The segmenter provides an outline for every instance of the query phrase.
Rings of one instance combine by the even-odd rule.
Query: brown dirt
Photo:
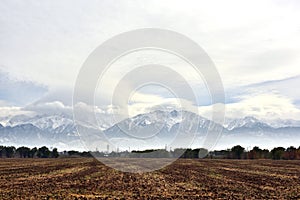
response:
[[[136,174],[120,172],[110,168],[91,158],[70,158],[66,159],[0,159],[0,199],[213,199],[300,199],[300,161],[247,160],[196,160],[180,159],[168,166],[158,171],[148,173]]]

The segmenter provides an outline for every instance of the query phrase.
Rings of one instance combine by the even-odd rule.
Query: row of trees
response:
[[[35,147],[33,148],[24,147],[24,146],[17,148],[13,146],[0,146],[0,158],[35,158],[33,157],[42,158],[57,158],[59,155],[57,148],[50,150],[45,146],[38,148]]]
[[[160,158],[158,157],[165,158],[202,158],[207,156],[209,152],[208,151],[208,150],[203,148],[193,149],[189,149],[177,148],[172,151],[168,151],[164,149],[153,150],[155,149],[140,151],[132,151],[130,155],[130,157],[150,158]]]
[[[261,149],[256,146],[250,151],[246,151],[245,148],[239,145],[237,145],[229,149],[225,150],[208,152],[208,150],[203,148],[193,149],[181,149],[179,148],[172,151],[168,151],[160,149],[156,150],[132,151],[127,157],[152,158],[150,157],[157,158],[162,157],[164,158],[169,157],[178,158],[176,157],[185,158],[209,158],[214,159],[212,158],[233,159],[273,159],[277,160],[281,159],[290,160],[300,159],[300,145],[298,149],[292,146],[287,148],[279,147],[274,148],[270,151],[267,149]],[[116,153],[113,152],[107,156],[116,157]],[[122,156],[122,151],[121,153],[117,153]]]
[[[164,149],[154,149],[139,151],[112,152],[108,153],[98,152],[93,152],[93,155],[99,157],[121,157],[144,158],[191,158],[189,159],[198,158],[208,158],[215,159],[213,158],[230,159],[273,159],[277,160],[282,159],[289,160],[300,159],[300,147],[296,148],[292,146],[287,148],[279,147],[273,148],[271,151],[267,149],[261,149],[257,146],[250,150],[246,151],[246,149],[240,145],[236,145],[230,149],[225,150],[208,152],[208,150],[203,148],[193,149],[186,149],[178,148],[171,151],[168,151]],[[80,154],[78,151],[78,155]]]
[[[212,158],[217,158],[238,159],[273,159],[277,160],[281,159],[290,160],[300,159],[300,146],[296,148],[292,146],[287,148],[281,147],[277,147],[273,148],[270,152],[268,149],[261,149],[257,146],[253,147],[253,149],[249,151],[245,151],[245,148],[239,145],[236,145],[230,149],[210,152],[209,156]]]
[[[141,151],[136,151],[112,152],[108,153],[96,151],[96,152],[65,151],[60,153],[58,152],[57,148],[50,150],[45,146],[38,148],[34,148],[22,147],[16,148],[12,146],[0,146],[0,158],[56,158],[60,156],[67,157],[92,157],[92,155],[98,157],[121,157],[144,158],[200,158],[204,158],[240,159],[277,159],[275,160],[284,159],[289,160],[300,159],[300,146],[296,148],[292,146],[287,148],[279,147],[274,148],[270,151],[267,149],[261,149],[257,146],[250,150],[251,151],[246,151],[245,148],[239,145],[237,145],[229,149],[225,150],[208,152],[208,150],[203,148],[195,149],[186,149],[178,148],[171,151],[168,151],[164,149],[153,149]]]

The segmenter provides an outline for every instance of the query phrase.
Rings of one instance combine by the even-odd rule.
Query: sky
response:
[[[127,31],[143,28],[154,28],[167,29],[183,34],[197,43],[203,48],[215,64],[224,85],[226,117],[231,118],[237,118],[251,115],[260,118],[300,119],[300,93],[297,87],[300,83],[300,2],[296,0],[286,1],[187,1],[176,1],[172,0],[160,1],[118,1],[106,0],[98,1],[68,0],[62,1],[54,0],[36,1],[2,0],[0,6],[0,117],[25,113],[40,112],[53,112],[60,110],[71,113],[72,103],[72,95],[77,76],[82,65],[93,50],[107,40],[114,36]],[[132,115],[149,111],[145,108],[156,107],[161,104],[176,105],[176,98],[169,93],[157,88],[151,89],[147,87],[133,93],[130,107]],[[200,102],[194,106],[199,107],[200,114],[208,117],[211,110],[211,104],[208,93],[203,80],[187,75],[187,78],[199,93]],[[176,68],[185,65],[179,61],[162,53],[158,55],[150,52],[150,60],[168,64]],[[106,92],[113,91],[113,83],[120,79],[121,74],[117,67],[111,76],[105,76],[107,86],[103,91],[105,96]],[[125,58],[124,65],[147,56],[147,52],[140,56]],[[109,112],[110,104],[101,108],[105,112]]]

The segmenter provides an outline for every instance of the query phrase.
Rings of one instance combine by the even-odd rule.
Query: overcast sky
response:
[[[141,28],[157,28],[173,30],[185,35],[199,44],[207,53],[216,65],[225,87],[227,117],[239,117],[251,115],[261,118],[287,118],[300,119],[300,93],[298,88],[300,83],[300,2],[296,0],[292,1],[176,1],[114,1],[110,0],[92,1],[87,2],[82,0],[58,1],[48,0],[42,1],[2,0],[0,6],[0,116],[25,112],[23,110],[35,110],[33,104],[39,108],[46,107],[52,109],[57,107],[69,109],[72,102],[72,93],[76,78],[80,68],[90,53],[103,42],[115,35],[123,32]],[[144,103],[141,99],[142,91],[135,97],[140,99],[138,106],[149,105],[149,99],[153,99],[152,105],[172,101],[172,99],[159,94],[149,94]],[[209,102],[204,102],[202,106],[203,115],[209,108]]]

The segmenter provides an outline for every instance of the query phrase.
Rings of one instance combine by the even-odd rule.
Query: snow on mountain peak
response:
[[[166,111],[157,110],[149,113],[141,114],[140,114],[128,119],[126,119],[122,122],[124,123],[128,123],[129,127],[129,128],[133,128],[137,126],[146,126],[151,124],[155,124],[159,123],[160,124],[164,124],[170,129],[173,125],[182,121],[182,116],[180,112],[174,110],[170,112]]]
[[[256,118],[251,116],[246,116],[246,117],[239,119],[235,119],[230,122],[227,126],[228,131],[229,130],[232,130],[236,128],[240,128],[244,127],[246,128],[263,127],[269,127],[269,125],[265,123],[261,122]]]
[[[8,121],[7,125],[12,126],[12,127],[15,126],[23,124],[31,124],[43,130],[48,129],[55,129],[62,126],[66,127],[65,126],[73,124],[73,120],[63,115],[37,115],[33,117],[23,116],[17,116],[13,118]]]
[[[112,138],[120,138],[123,136],[122,131],[127,130],[130,135],[134,136],[138,136],[142,138],[150,138],[154,131],[158,131],[159,137],[172,139],[179,129],[181,134],[189,134],[189,131],[197,129],[197,134],[206,133],[211,121],[196,114],[188,111],[180,110],[174,110],[164,111],[158,110],[147,113],[140,114],[122,121],[116,124],[107,123],[105,117],[99,124],[106,135]],[[8,116],[0,120],[0,131],[1,135],[0,142],[9,142],[17,144],[55,144],[58,142],[71,145],[75,142],[80,140],[77,133],[76,127],[71,116],[61,114],[49,115],[45,115],[27,116],[28,115]],[[271,120],[267,121],[250,116],[244,117],[245,118],[231,120],[224,130],[224,136],[232,135],[237,136],[237,132],[240,138],[244,135],[260,133],[272,135],[277,135],[284,134],[287,136],[299,130],[300,125],[299,121],[293,120],[284,120],[278,119],[276,122]],[[8,122],[3,124],[3,121]]]

